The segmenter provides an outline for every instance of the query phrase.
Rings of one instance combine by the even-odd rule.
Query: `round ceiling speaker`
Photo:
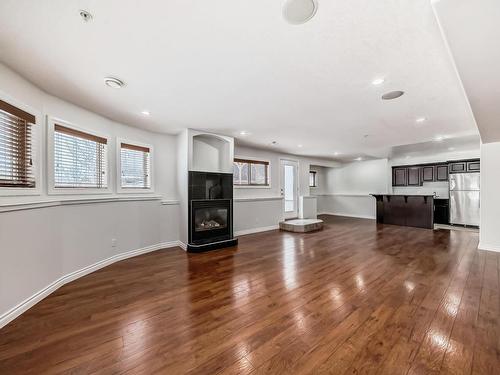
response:
[[[104,80],[105,84],[109,87],[116,89],[118,89],[124,86],[124,82],[121,80],[115,77],[105,77]]]
[[[317,4],[316,0],[285,0],[283,7],[283,16],[288,23],[296,25],[302,24],[310,20],[315,14],[317,10]]]
[[[382,99],[385,100],[392,100],[400,97],[405,93],[402,91],[392,91],[387,93],[386,93],[382,95]]]

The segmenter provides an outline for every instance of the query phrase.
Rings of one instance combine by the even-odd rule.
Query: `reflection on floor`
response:
[[[0,374],[76,373],[193,374],[320,374],[328,373],[418,374],[497,374],[499,367],[500,323],[499,254],[477,250],[478,234],[467,231],[429,230],[376,224],[373,220],[320,216],[325,222],[323,231],[305,234],[273,231],[239,237],[238,247],[200,254],[189,254],[177,248],[143,255],[117,263],[64,286],[3,329],[0,334]]]
[[[474,227],[466,227],[454,225],[436,224],[434,224],[434,229],[454,230],[461,231],[466,231],[470,232],[479,233],[479,229]]]

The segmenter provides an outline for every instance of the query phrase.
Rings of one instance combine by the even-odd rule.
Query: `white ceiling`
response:
[[[338,151],[345,159],[360,155],[387,156],[393,146],[431,141],[437,134],[454,138],[478,133],[465,96],[428,0],[318,0],[318,10],[313,19],[302,25],[291,25],[282,19],[282,0],[162,0],[140,2],[133,0],[1,0],[0,5],[0,60],[48,92],[120,122],[155,131],[174,133],[187,127],[237,136],[239,143],[266,147],[275,139],[281,151],[330,158]],[[122,90],[113,90],[103,85],[103,76],[115,75],[127,83]],[[392,101],[380,101],[381,94],[393,90],[405,90],[403,98]],[[79,9],[89,10],[95,16],[92,22],[84,23],[79,16]],[[376,87],[370,81],[382,75],[386,83]],[[416,125],[415,119],[422,116],[428,118],[424,124]],[[251,132],[246,138],[237,135],[242,129]],[[152,113],[148,119],[139,113],[146,109]]]
[[[486,143],[500,141],[500,75],[499,71],[500,63],[500,0],[442,0],[433,2],[438,17],[469,99],[481,136],[482,141]]]

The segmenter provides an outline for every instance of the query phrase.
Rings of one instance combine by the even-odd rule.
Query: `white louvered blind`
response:
[[[32,148],[32,127],[36,122],[35,116],[28,113],[3,101],[0,100],[0,187],[25,188],[35,188],[35,179],[33,171]]]
[[[56,124],[54,130],[54,183],[56,188],[107,188],[107,139]]]
[[[150,148],[125,143],[121,143],[120,155],[121,159],[121,188],[144,189],[151,189],[150,164]]]

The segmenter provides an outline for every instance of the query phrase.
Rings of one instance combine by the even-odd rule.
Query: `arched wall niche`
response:
[[[192,135],[192,150],[190,170],[196,171],[227,173],[232,173],[234,146],[232,138],[211,134],[202,133]]]

